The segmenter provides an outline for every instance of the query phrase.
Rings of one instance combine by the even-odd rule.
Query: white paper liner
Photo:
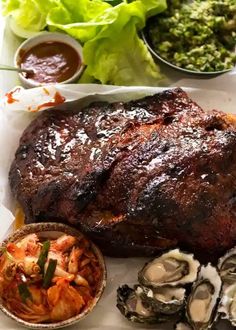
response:
[[[24,129],[38,113],[29,112],[29,107],[34,110],[43,103],[51,101],[57,91],[69,101],[77,99],[85,100],[84,104],[88,103],[87,97],[90,96],[95,100],[119,101],[123,100],[125,101],[161,91],[167,88],[131,87],[122,87],[95,85],[59,85],[47,87],[47,93],[41,88],[37,88],[29,90],[20,89],[14,96],[18,101],[8,105],[5,99],[0,102],[0,148],[1,152],[0,157],[0,201],[2,205],[0,209],[1,220],[0,225],[0,239],[2,239],[11,228],[13,219],[13,214],[8,210],[14,210],[14,200],[11,195],[8,183],[8,172],[20,137]],[[137,282],[137,272],[143,265],[146,259],[131,258],[127,259],[122,259],[106,258],[108,271],[108,280],[104,295],[95,310],[90,316],[73,328],[80,327],[80,329],[101,330],[126,330],[134,328],[143,329],[173,329],[173,326],[160,325],[152,326],[133,324],[125,320],[116,308],[116,290],[118,286],[126,283],[131,285]],[[236,83],[236,74],[230,74],[206,81],[202,81],[202,85],[197,84],[198,89],[194,87],[194,81],[184,81],[177,84],[181,87],[184,82],[190,84],[193,88],[184,88],[192,99],[197,102],[205,109],[211,109],[213,108],[228,112],[235,113],[236,97],[234,90]],[[6,321],[8,329],[19,328],[12,321]],[[230,329],[221,324],[220,329]],[[221,88],[222,84],[230,88]],[[211,81],[214,88],[215,89],[211,89]]]

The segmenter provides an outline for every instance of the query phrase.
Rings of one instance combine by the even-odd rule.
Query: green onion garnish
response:
[[[50,258],[49,263],[44,277],[43,284],[43,288],[47,289],[50,285],[55,272],[55,271],[57,264],[57,260],[51,259]]]
[[[50,247],[50,241],[48,240],[43,243],[42,249],[39,256],[37,263],[40,267],[41,272],[43,275],[44,271],[44,267],[47,260],[48,254]]]
[[[23,302],[25,303],[27,299],[31,299],[32,301],[32,297],[31,293],[28,288],[26,283],[22,283],[18,285],[18,288],[20,296]]]

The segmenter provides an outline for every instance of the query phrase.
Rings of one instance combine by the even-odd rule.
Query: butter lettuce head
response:
[[[159,13],[166,9],[166,0],[138,0],[130,1],[108,0],[106,1],[98,0],[2,0],[3,12],[6,15],[11,15],[17,25],[21,28],[31,31],[41,31],[46,27],[52,31],[57,30],[65,32],[82,42],[84,46],[83,51],[84,61],[87,67],[81,79],[81,82],[88,82],[99,81],[104,84],[127,85],[157,85],[162,77],[147,48],[138,35],[138,31],[144,27],[147,18],[151,16]]]

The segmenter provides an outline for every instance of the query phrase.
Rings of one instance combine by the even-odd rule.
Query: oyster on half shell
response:
[[[182,310],[185,304],[185,295],[186,291],[184,288],[176,287],[169,287],[149,288],[138,285],[135,289],[136,294],[140,297],[143,303],[151,307],[154,312],[166,314],[171,315],[175,314]]]
[[[196,282],[192,288],[191,292],[188,298],[186,308],[186,316],[191,326],[196,330],[210,329],[217,317],[216,311],[217,309],[222,283],[221,279],[215,267],[210,264],[206,266],[202,266],[200,271]]]
[[[218,267],[220,275],[224,284],[229,285],[235,283],[236,283],[236,247],[234,247],[234,248],[228,251],[224,256],[219,259]]]
[[[222,320],[223,319],[227,319],[231,322],[232,326],[236,327],[236,283],[234,283],[226,288],[225,290],[224,288],[223,294],[218,311],[221,315]]]
[[[132,322],[147,323],[153,324],[154,323],[160,323],[168,321],[168,316],[160,314],[155,313],[150,306],[144,304],[141,299],[136,293],[134,289],[130,288],[128,285],[124,285],[118,288],[117,293],[117,307],[124,316]]]
[[[171,286],[183,285],[194,282],[196,280],[198,271],[200,264],[197,260],[194,259],[193,254],[190,254],[182,252],[178,249],[174,249],[154,259],[146,264],[138,274],[138,278],[140,283],[145,286],[154,288],[168,285]]]

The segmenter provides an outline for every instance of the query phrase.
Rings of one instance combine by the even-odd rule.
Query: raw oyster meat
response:
[[[192,330],[193,328],[186,322],[178,322],[175,326],[175,330]]]
[[[183,309],[185,302],[185,295],[186,291],[184,288],[176,287],[169,287],[149,288],[137,285],[135,290],[136,294],[140,297],[143,303],[148,304],[152,309],[154,311],[158,313],[162,313],[171,315],[176,313]]]
[[[222,282],[220,277],[215,267],[210,264],[206,266],[202,266],[200,271],[196,282],[192,288],[191,292],[188,298],[186,308],[186,315],[189,322],[192,327],[197,330],[210,329],[217,317],[217,313],[216,312],[219,300],[221,290]]]
[[[233,284],[224,289],[223,295],[221,300],[219,310],[218,310],[221,315],[221,318],[224,319],[228,319],[235,328],[236,326],[236,283]]]
[[[228,251],[223,257],[219,259],[218,267],[219,269],[220,275],[224,284],[229,285],[235,283],[236,283],[236,247],[234,247],[234,248]]]
[[[133,322],[145,323],[149,323],[151,324],[156,323],[160,323],[165,322],[169,320],[169,317],[170,316],[156,313],[152,310],[150,306],[144,304],[141,299],[136,293],[134,289],[130,288],[128,285],[124,285],[118,288],[117,293],[117,306],[121,313],[128,319]]]
[[[198,271],[200,264],[197,260],[194,259],[193,254],[190,254],[182,252],[178,249],[174,249],[158,257],[147,263],[139,273],[138,278],[140,283],[145,286],[154,288],[168,285],[171,286],[183,285],[194,282],[196,280]]]

